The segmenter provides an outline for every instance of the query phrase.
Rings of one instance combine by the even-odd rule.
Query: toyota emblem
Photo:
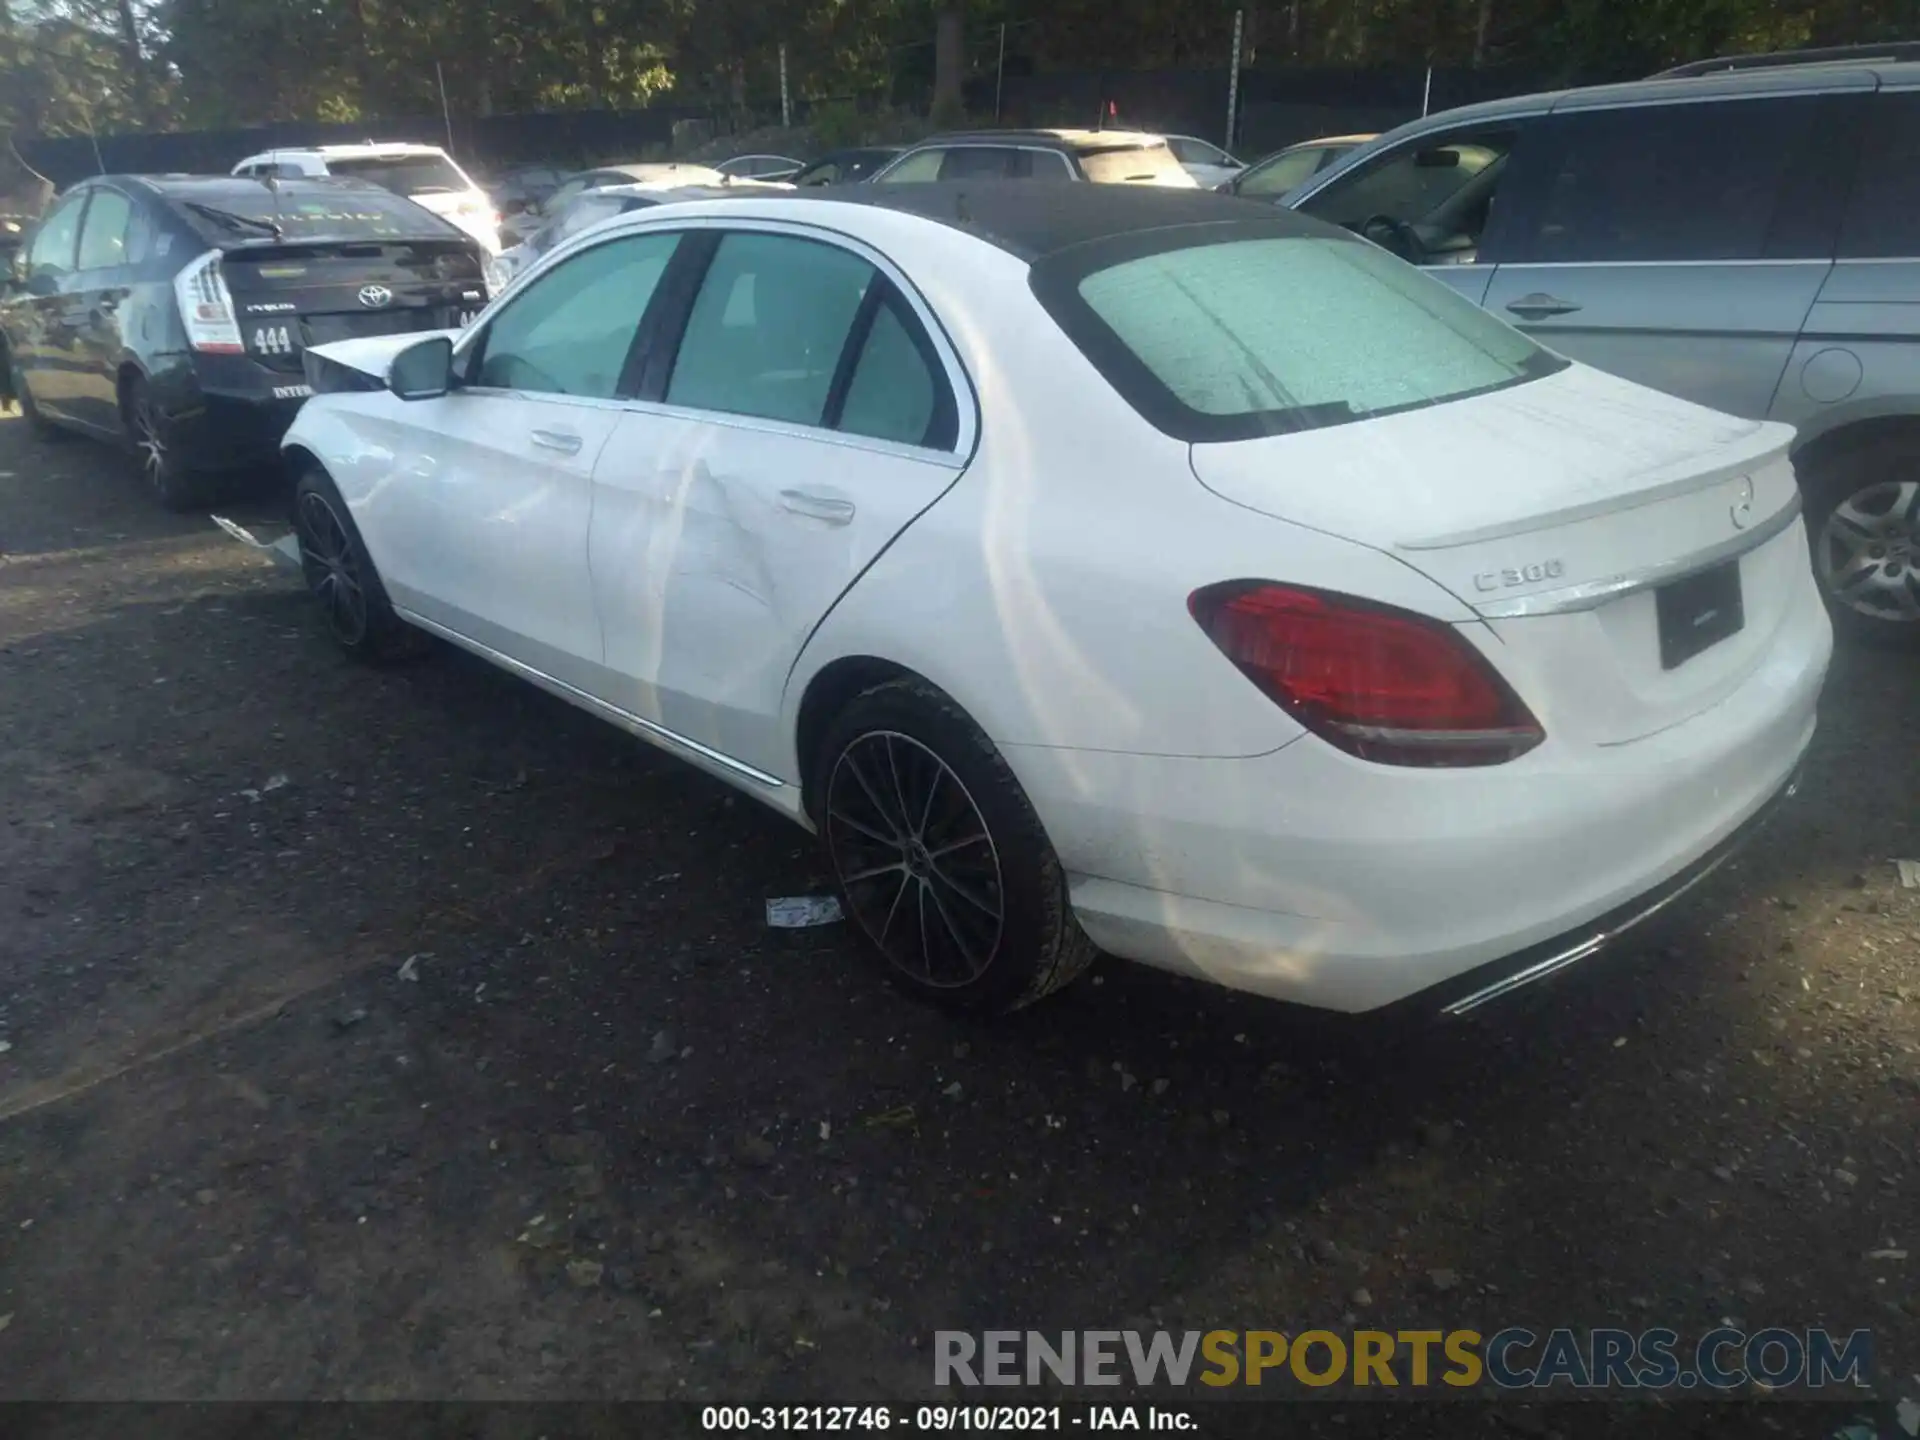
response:
[[[378,308],[389,305],[394,297],[392,291],[386,286],[374,284],[362,287],[358,292],[358,300],[363,307]]]

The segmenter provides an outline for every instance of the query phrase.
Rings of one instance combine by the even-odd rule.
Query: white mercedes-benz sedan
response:
[[[1569,363],[1367,242],[1294,214],[1199,191],[1017,184],[880,187],[679,205],[613,219],[547,254],[459,334],[365,338],[307,351],[314,392],[286,439],[303,570],[341,646],[377,659],[438,635],[662,747],[819,833],[850,917],[909,991],[971,1010],[1007,1010],[1062,986],[1100,950],[1257,993],[1352,1012],[1395,1004],[1456,1014],[1586,956],[1708,874],[1796,782],[1832,643],[1813,578],[1784,427],[1734,419]]]

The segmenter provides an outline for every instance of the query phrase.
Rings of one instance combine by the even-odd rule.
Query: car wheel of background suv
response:
[[[1815,463],[1806,478],[1807,526],[1813,552],[1814,568],[1838,630],[1873,643],[1920,646],[1920,443],[1897,435],[1840,450]]]

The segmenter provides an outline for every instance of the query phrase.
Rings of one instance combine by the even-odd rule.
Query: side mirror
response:
[[[444,336],[432,336],[407,347],[394,355],[388,370],[387,388],[400,399],[408,401],[436,398],[448,394],[452,387],[452,341]]]

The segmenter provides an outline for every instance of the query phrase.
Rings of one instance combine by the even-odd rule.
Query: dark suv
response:
[[[1553,349],[1625,377],[1739,416],[1788,422],[1798,429],[1795,453],[1816,569],[1838,624],[1869,636],[1920,644],[1920,62],[1920,46],[1885,50],[1774,55],[1698,64],[1642,82],[1521,97],[1430,116],[1383,136],[1307,182],[1286,203],[1369,236]]]
[[[37,430],[72,429],[124,444],[135,453],[146,481],[169,508],[188,508],[206,496],[209,476],[276,459],[278,442],[307,393],[301,359],[306,345],[358,336],[458,327],[483,308],[487,297],[480,248],[472,238],[405,198],[364,180],[109,175],[81,183],[54,202],[14,262],[12,284],[0,308],[6,386]]]

